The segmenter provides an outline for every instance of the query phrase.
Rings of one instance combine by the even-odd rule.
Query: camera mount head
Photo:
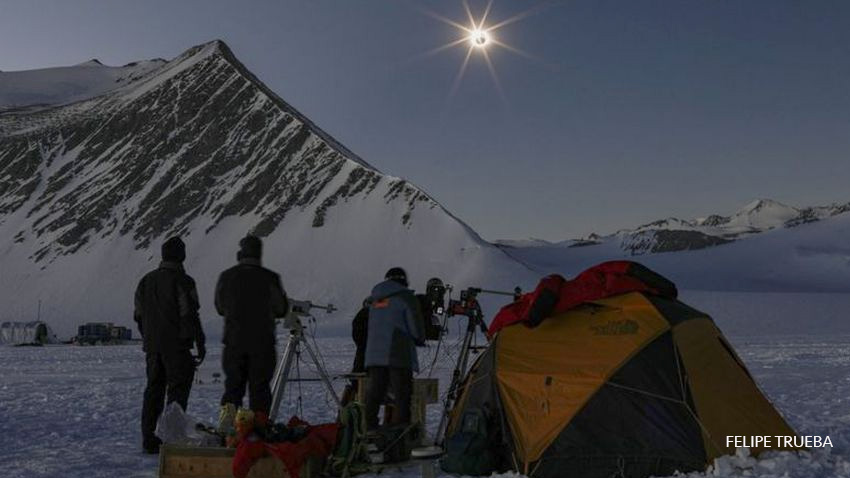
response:
[[[315,304],[308,300],[297,300],[289,299],[289,310],[282,320],[284,327],[291,329],[297,329],[301,327],[301,317],[313,317],[311,310],[314,309],[323,310],[328,314],[337,311],[336,307],[332,304],[323,305],[321,304]]]

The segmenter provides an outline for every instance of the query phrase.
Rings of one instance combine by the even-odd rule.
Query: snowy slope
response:
[[[62,336],[73,333],[74,325],[90,319],[129,324],[133,290],[139,277],[158,263],[159,245],[167,235],[181,233],[188,244],[187,270],[198,280],[203,316],[213,329],[212,291],[219,272],[234,263],[237,240],[250,231],[266,238],[266,264],[281,272],[290,295],[335,303],[350,313],[391,265],[407,267],[415,286],[421,287],[429,276],[440,276],[456,284],[502,287],[533,280],[529,270],[480,237],[421,190],[404,179],[384,175],[336,141],[259,82],[221,41],[195,46],[173,60],[102,95],[58,107],[9,111],[0,114],[0,293],[1,320],[22,320],[33,316],[38,301],[42,300],[42,315]]]
[[[27,107],[63,104],[87,99],[100,95],[134,81],[162,66],[166,61],[159,59],[135,62],[119,67],[105,66],[97,60],[93,60],[73,66],[9,72],[0,72],[0,110]]]

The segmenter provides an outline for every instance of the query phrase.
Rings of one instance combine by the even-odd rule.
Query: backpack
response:
[[[497,459],[493,450],[488,416],[481,407],[470,406],[464,411],[458,427],[453,435],[446,440],[445,454],[440,461],[441,469],[448,473],[477,476],[489,475],[497,469]]]
[[[331,475],[336,476],[347,477],[353,474],[363,473],[369,471],[369,459],[366,444],[366,429],[365,408],[363,404],[355,401],[351,401],[341,409],[339,417],[340,427],[335,448],[328,461],[328,470]]]

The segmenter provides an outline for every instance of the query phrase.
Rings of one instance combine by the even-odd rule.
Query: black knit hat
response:
[[[181,263],[185,260],[186,254],[184,242],[180,238],[175,236],[170,238],[163,243],[161,247],[161,255],[163,261]]]
[[[394,267],[389,269],[385,275],[385,279],[389,280],[393,280],[406,287],[408,286],[407,273],[403,268],[399,267]]]
[[[249,234],[239,241],[240,250],[237,255],[238,259],[249,258],[260,259],[262,256],[262,241],[258,237]]]

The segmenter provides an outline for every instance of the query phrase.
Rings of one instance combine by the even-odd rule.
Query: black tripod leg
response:
[[[488,328],[483,319],[479,316],[475,319],[478,325],[480,330],[487,340],[489,342]]]

